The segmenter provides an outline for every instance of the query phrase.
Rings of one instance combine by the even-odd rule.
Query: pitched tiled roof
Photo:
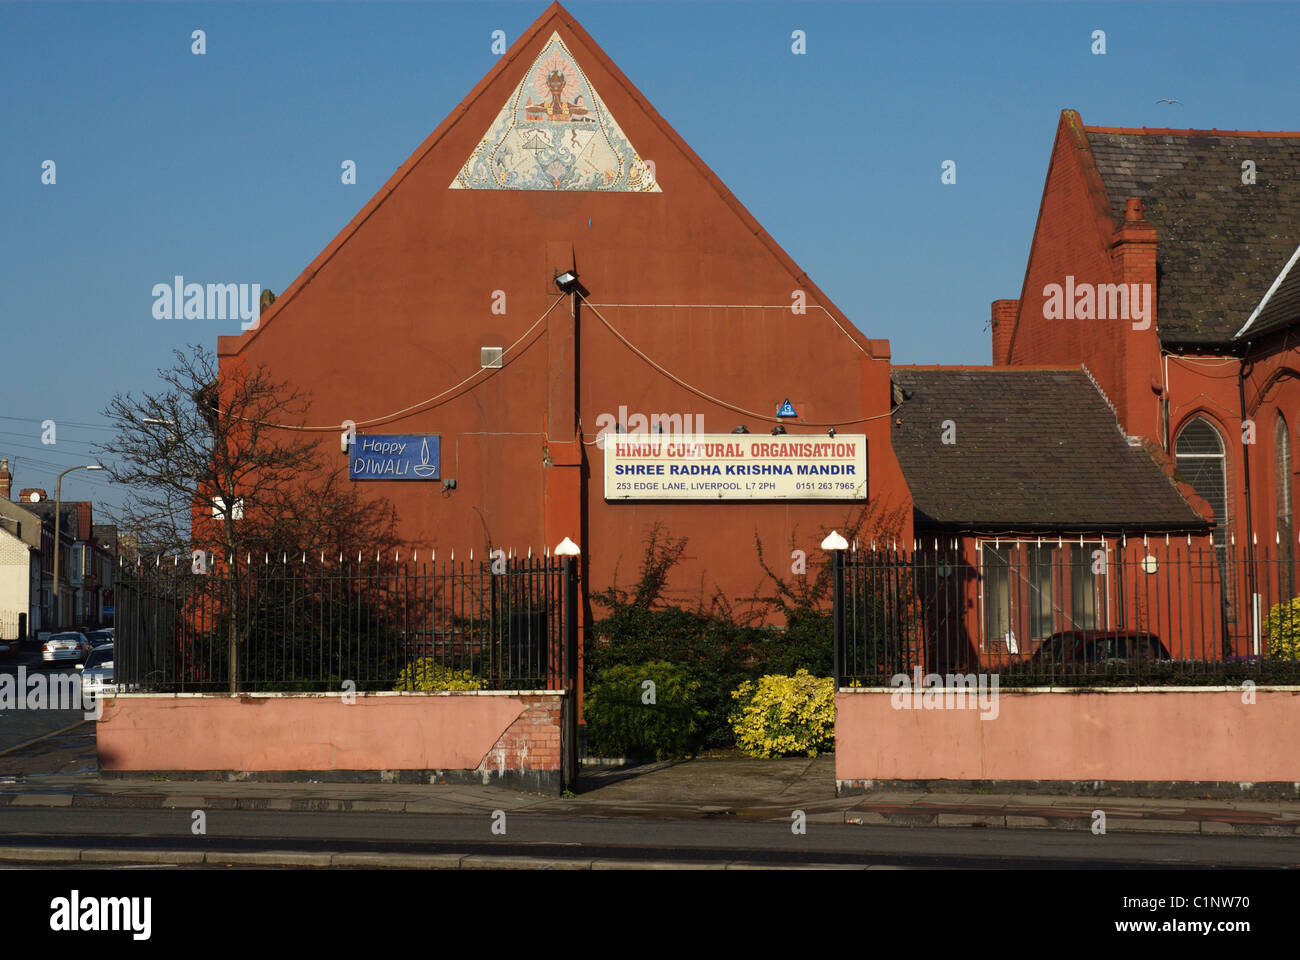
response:
[[[77,501],[64,501],[59,504],[61,521],[61,532],[74,538],[78,537],[78,525],[79,513]],[[39,516],[43,519],[53,519],[56,503],[54,499],[45,499],[34,503],[29,502],[21,504],[24,509]]]
[[[1290,260],[1262,299],[1246,325],[1237,335],[1239,339],[1256,337],[1283,328],[1300,321],[1300,247],[1297,247]]]
[[[1117,224],[1123,221],[1125,201],[1131,197],[1142,198],[1146,217],[1157,229],[1157,322],[1163,343],[1227,343],[1246,321],[1300,242],[1300,134],[1245,135],[1240,132],[1141,130],[1084,127]],[[1242,184],[1244,160],[1254,160],[1256,183]]]
[[[1119,431],[1113,410],[1083,369],[967,368],[893,367],[892,379],[904,396],[893,417],[892,444],[914,498],[916,524],[982,528],[991,531],[1204,531],[1208,526],[1181,497],[1173,483],[1142,447],[1131,447]],[[955,443],[943,444],[943,423],[950,419],[955,427]]]

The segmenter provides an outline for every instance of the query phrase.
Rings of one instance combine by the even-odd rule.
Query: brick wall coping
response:
[[[235,694],[208,692],[152,693],[119,693],[106,695],[106,699],[233,699],[250,698],[264,699],[291,698],[296,699],[342,697],[347,694],[341,691],[319,692],[251,692]],[[542,689],[538,690],[466,690],[444,691],[391,691],[357,692],[351,695],[360,698],[393,697],[476,696],[563,696],[567,691],[561,690]]]

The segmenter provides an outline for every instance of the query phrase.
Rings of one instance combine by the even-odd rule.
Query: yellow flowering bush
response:
[[[454,670],[436,662],[433,658],[425,657],[414,662],[401,671],[395,690],[424,692],[450,690],[478,690],[483,688],[483,681],[468,670]]]
[[[1300,595],[1287,602],[1275,604],[1270,610],[1267,622],[1268,650],[1270,659],[1300,660]]]
[[[829,677],[814,677],[802,668],[794,675],[765,675],[755,682],[745,681],[731,695],[738,705],[729,718],[736,736],[737,745],[748,756],[768,758],[803,754],[812,758],[834,746],[834,683]]]

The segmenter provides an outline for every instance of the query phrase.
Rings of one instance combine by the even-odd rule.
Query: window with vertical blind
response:
[[[1227,521],[1226,459],[1224,446],[1218,430],[1204,418],[1198,416],[1180,430],[1175,445],[1175,457],[1178,470],[1183,479],[1191,485],[1196,492],[1210,504],[1214,514],[1214,542],[1220,550],[1226,546]]]
[[[1275,499],[1278,529],[1280,535],[1285,530],[1287,535],[1279,537],[1283,540],[1289,540],[1292,528],[1291,453],[1289,431],[1285,418],[1279,413],[1276,423],[1275,434]]]
[[[996,544],[986,542],[982,546],[984,619],[984,632],[986,643],[992,644],[1005,638],[1011,628],[1010,555],[1015,544]]]
[[[1234,623],[1237,616],[1235,581],[1227,576],[1227,544],[1228,522],[1225,448],[1218,430],[1201,416],[1190,421],[1179,431],[1175,444],[1175,458],[1178,472],[1211,507],[1213,512],[1213,539],[1226,601],[1228,619]]]
[[[1288,597],[1294,595],[1294,571],[1292,565],[1295,541],[1292,513],[1292,462],[1289,429],[1284,416],[1279,412],[1275,425],[1274,448],[1274,499],[1276,510],[1276,526],[1280,565],[1278,570],[1279,586],[1284,588]]]
[[[1096,629],[1105,623],[1106,574],[1093,571],[1092,552],[1104,548],[1100,542],[1072,543],[1023,541],[983,541],[980,546],[981,557],[984,649],[1031,651],[1034,643],[1060,631]]]

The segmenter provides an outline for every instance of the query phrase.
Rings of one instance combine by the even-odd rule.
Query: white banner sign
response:
[[[858,500],[867,498],[866,438],[862,435],[835,436],[815,435],[754,436],[741,434],[637,435],[604,434],[604,478],[606,499],[672,499],[695,500],[739,499]]]

